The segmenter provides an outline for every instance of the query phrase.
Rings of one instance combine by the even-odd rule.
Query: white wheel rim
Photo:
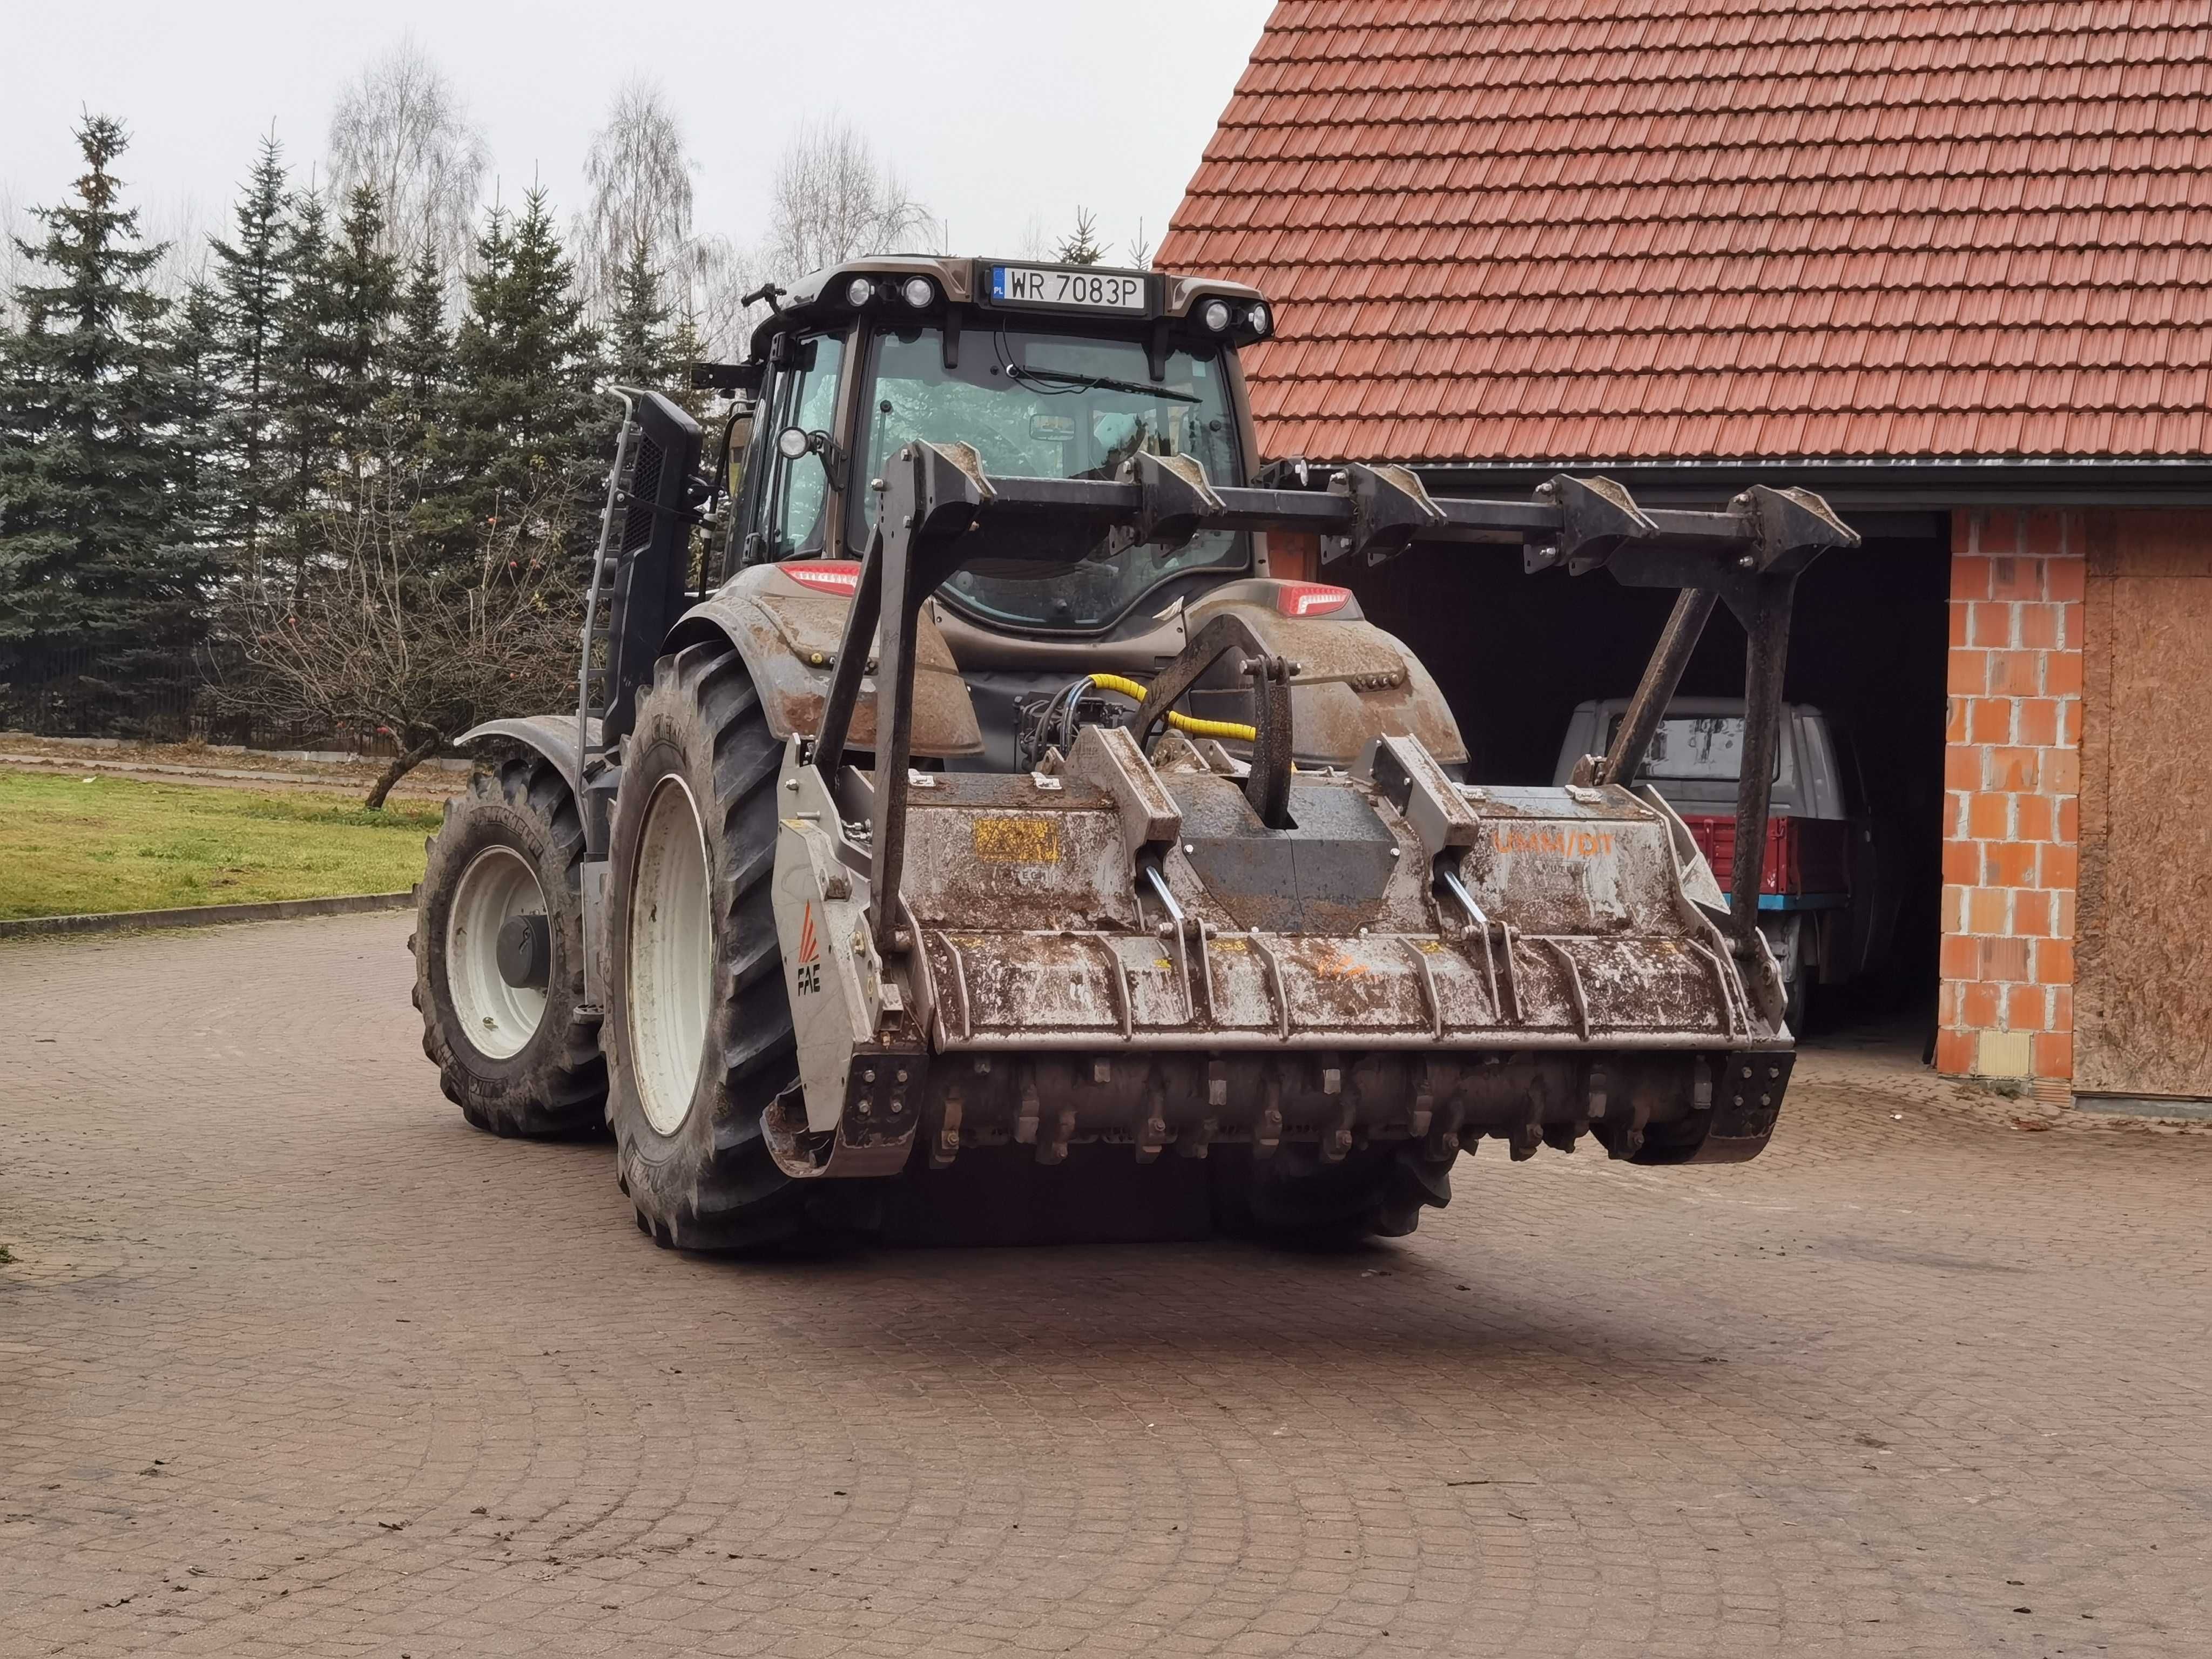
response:
[[[502,927],[514,916],[547,915],[547,903],[532,864],[512,848],[497,845],[479,852],[463,870],[448,916],[446,946],[448,987],[463,1038],[479,1054],[494,1061],[510,1058],[527,1045],[543,1021],[547,999],[544,990],[508,985],[498,969],[498,939]]]
[[[647,805],[630,896],[628,956],[628,1020],[633,1037],[633,1066],[645,1116],[656,1133],[673,1135],[690,1113],[703,1058],[712,987],[713,932],[704,838],[695,800],[682,779],[671,775],[659,780]]]

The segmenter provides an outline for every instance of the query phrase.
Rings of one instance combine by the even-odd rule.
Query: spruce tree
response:
[[[451,406],[451,451],[472,544],[505,516],[526,512],[534,520],[532,540],[554,540],[580,557],[587,554],[583,505],[601,480],[603,444],[611,423],[593,392],[599,378],[598,336],[585,322],[572,264],[563,252],[543,191],[532,191],[510,231],[505,214],[495,208],[477,245],[477,270],[468,279],[469,307],[456,337],[457,386]]]
[[[1096,216],[1079,206],[1076,210],[1074,229],[1057,244],[1054,257],[1058,263],[1080,266],[1094,265],[1103,263],[1107,247],[1096,238]]]
[[[329,257],[332,331],[331,344],[332,441],[356,499],[362,471],[372,455],[383,448],[381,406],[391,387],[392,328],[399,301],[398,260],[380,248],[385,222],[380,198],[374,187],[356,186]]]
[[[178,534],[198,549],[211,575],[217,577],[234,562],[227,556],[233,495],[218,430],[227,400],[222,374],[226,343],[225,313],[220,295],[205,275],[193,279],[175,313],[169,356],[177,386],[175,426],[179,459],[176,522]]]
[[[401,447],[417,459],[426,456],[440,424],[446,397],[455,374],[453,338],[446,318],[446,283],[433,250],[426,246],[416,258],[398,305],[391,350],[389,396]]]
[[[673,308],[663,300],[661,274],[653,266],[648,243],[641,236],[614,276],[614,305],[606,322],[607,369],[615,385],[670,392],[678,380],[677,338],[668,325]]]
[[[0,376],[0,648],[81,648],[92,653],[101,677],[112,683],[160,678],[167,655],[194,641],[209,572],[204,553],[177,525],[188,473],[179,440],[179,385],[161,301],[146,280],[164,250],[139,242],[137,210],[123,209],[112,167],[129,141],[117,120],[88,115],[76,132],[87,166],[69,204],[35,211],[47,233],[41,243],[17,243],[34,273],[15,296],[23,319]]]
[[[469,545],[466,505],[459,500],[447,423],[456,373],[453,336],[446,325],[447,285],[433,250],[427,246],[417,255],[399,302],[389,348],[388,386],[379,416],[388,442],[388,461],[410,473],[413,498],[410,516],[420,544],[449,553]]]
[[[234,213],[234,240],[210,239],[217,303],[216,347],[210,366],[221,382],[222,396],[213,428],[217,463],[225,481],[221,507],[222,532],[231,549],[236,569],[250,582],[258,579],[265,541],[282,515],[287,495],[283,469],[275,464],[276,356],[284,300],[288,204],[281,146],[272,136],[265,137]]]
[[[285,287],[276,319],[272,386],[276,501],[279,514],[273,541],[295,595],[306,587],[314,539],[312,520],[334,461],[340,345],[339,313],[325,210],[317,191],[294,198],[282,258]]]

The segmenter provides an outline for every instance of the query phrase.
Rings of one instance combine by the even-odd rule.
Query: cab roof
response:
[[[1133,278],[1146,285],[1143,310],[1109,314],[1086,307],[1024,304],[1018,308],[1026,317],[1097,318],[1105,313],[1134,321],[1186,320],[1204,301],[1220,298],[1243,310],[1266,297],[1251,285],[1227,279],[1100,265],[1080,266],[1039,260],[917,253],[864,255],[818,270],[796,280],[779,296],[780,309],[757,327],[750,341],[750,356],[763,357],[770,339],[780,331],[852,313],[844,294],[853,278],[866,276],[885,285],[917,274],[931,280],[940,297],[938,303],[1012,313],[1015,307],[995,306],[988,296],[993,267]],[[1240,323],[1230,334],[1241,343],[1258,337]]]

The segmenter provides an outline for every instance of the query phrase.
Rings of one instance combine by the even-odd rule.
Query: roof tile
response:
[[[1276,299],[1279,332],[1246,360],[1263,448],[1328,458],[1576,459],[1774,456],[2206,454],[2212,376],[2212,0],[2122,4],[1734,0],[1529,0],[1476,9],[1462,0],[1281,0],[1258,43],[1161,249],[1164,265],[1245,276]]]

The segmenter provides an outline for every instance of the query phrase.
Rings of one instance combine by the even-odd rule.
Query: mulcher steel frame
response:
[[[1746,628],[1746,726],[1738,793],[1736,846],[1761,849],[1733,866],[1729,933],[1736,957],[1750,969],[1766,965],[1756,931],[1767,807],[1796,578],[1822,551],[1860,542],[1818,497],[1797,489],[1753,486],[1718,512],[1641,508],[1612,481],[1559,476],[1539,487],[1530,502],[1432,497],[1407,469],[1350,464],[1326,492],[1212,486],[1190,461],[1138,454],[1122,481],[988,477],[971,447],[915,441],[869,488],[883,498],[843,635],[811,760],[834,793],[872,645],[877,645],[878,740],[872,811],[872,933],[879,954],[898,950],[918,622],[924,602],[972,561],[1053,560],[1028,530],[1077,522],[1170,552],[1204,531],[1317,532],[1326,558],[1380,562],[1416,544],[1520,543],[1530,574],[1562,563],[1576,575],[1605,568],[1626,586],[1679,587],[1680,595],[1607,754],[1577,772],[1578,784],[1631,783],[1713,609],[1724,601]],[[1260,685],[1261,720],[1249,792],[1264,822],[1284,798],[1291,766],[1286,684],[1297,668],[1257,652],[1241,665]],[[1206,632],[1161,676],[1132,724],[1140,734],[1234,641]]]

